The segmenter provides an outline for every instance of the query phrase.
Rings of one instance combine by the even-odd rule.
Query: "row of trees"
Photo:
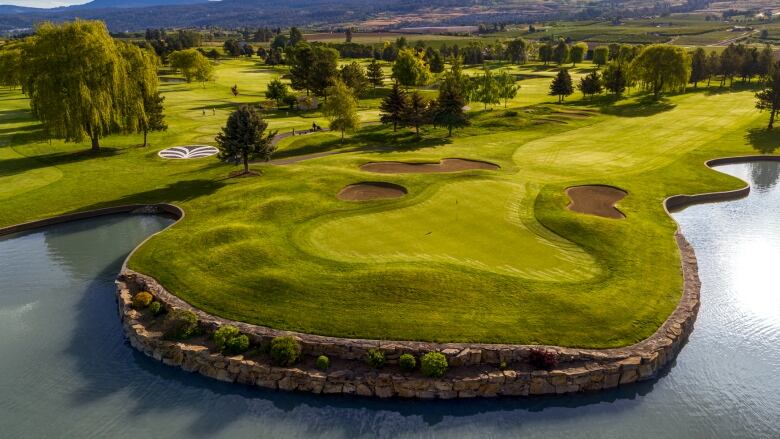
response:
[[[766,79],[770,73],[774,62],[771,46],[766,46],[761,50],[741,44],[736,45],[731,44],[719,54],[713,51],[708,54],[703,48],[697,48],[692,55],[690,80],[696,88],[697,84],[706,80],[708,87],[713,76],[720,76],[720,86],[724,86],[727,80],[731,86],[735,77],[740,77],[743,82],[749,82],[752,78],[757,77],[762,80]]]
[[[113,133],[143,133],[145,146],[148,132],[166,129],[163,112],[163,97],[159,95],[157,69],[160,61],[154,52],[111,38],[103,22],[77,20],[69,23],[59,24],[43,23],[36,28],[35,34],[0,50],[0,80],[7,86],[20,86],[29,97],[32,114],[39,120],[48,136],[74,142],[90,139],[93,151],[100,149],[100,138]]]

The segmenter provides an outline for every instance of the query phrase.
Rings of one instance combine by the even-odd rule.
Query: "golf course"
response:
[[[755,89],[749,84],[699,86],[655,101],[635,87],[620,101],[604,96],[587,98],[576,92],[561,103],[547,92],[558,69],[538,63],[519,65],[492,63],[487,67],[516,75],[520,89],[515,98],[486,108],[474,101],[466,113],[471,124],[448,135],[446,127],[424,126],[418,139],[413,129],[379,124],[379,103],[392,87],[390,81],[369,91],[358,101],[359,128],[342,139],[338,131],[282,136],[270,161],[251,163],[252,175],[230,177],[239,167],[216,158],[166,159],[157,153],[175,146],[212,145],[229,114],[241,104],[260,105],[269,129],[284,134],[329,124],[319,110],[301,111],[270,107],[265,92],[270,81],[284,77],[288,68],[243,59],[219,59],[211,83],[187,83],[166,72],[160,84],[168,130],[149,134],[149,146],[142,147],[141,135],[112,135],[102,139],[100,151],[90,152],[88,144],[48,140],[30,110],[28,98],[18,89],[0,89],[0,227],[71,213],[127,204],[171,203],[185,211],[184,218],[140,247],[128,262],[131,269],[152,277],[193,307],[223,318],[289,331],[360,339],[535,344],[589,348],[629,346],[652,335],[676,307],[684,290],[679,251],[674,237],[677,225],[663,207],[667,196],[739,189],[744,182],[708,168],[703,163],[713,158],[774,152],[777,138],[765,130],[767,116],[755,108]],[[574,80],[594,70],[587,61],[569,70]],[[437,90],[420,86],[421,95],[434,98]],[[468,76],[482,72],[482,66],[463,69]],[[352,185],[349,196],[338,196]]]

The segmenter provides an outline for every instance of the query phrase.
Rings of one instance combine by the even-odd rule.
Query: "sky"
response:
[[[67,6],[86,3],[91,0],[0,0],[0,5],[13,5],[31,7],[35,7],[50,8],[62,6]]]

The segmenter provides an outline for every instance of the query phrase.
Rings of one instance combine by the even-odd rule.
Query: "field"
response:
[[[76,211],[127,203],[173,202],[186,210],[186,219],[149,241],[131,260],[131,268],[156,277],[170,290],[197,307],[228,318],[316,334],[388,339],[537,343],[571,346],[606,347],[627,345],[651,335],[675,307],[682,291],[679,258],[673,236],[676,226],[661,205],[666,196],[740,187],[741,182],[703,167],[705,159],[771,150],[780,137],[760,131],[767,117],[754,109],[753,90],[701,89],[650,104],[638,93],[614,104],[609,98],[583,99],[578,92],[561,104],[546,94],[553,70],[538,66],[510,67],[524,78],[517,99],[487,110],[472,102],[471,125],[448,138],[444,129],[427,127],[419,140],[408,130],[377,125],[379,101],[386,88],[375,90],[359,103],[363,127],[341,144],[337,135],[327,132],[284,139],[275,158],[327,151],[333,154],[287,164],[254,164],[258,177],[227,178],[235,168],[213,158],[176,161],[160,159],[156,152],[170,146],[212,142],[235,104],[266,102],[263,92],[270,80],[284,73],[246,60],[220,61],[215,82],[207,85],[163,82],[169,131],[150,135],[151,147],[139,148],[140,136],[112,136],[104,140],[101,154],[88,153],[88,146],[43,140],[39,125],[30,117],[28,102],[18,90],[0,90],[0,226]],[[608,184],[629,192],[616,206],[627,218],[611,219],[569,211],[565,189],[573,185]],[[473,159],[497,164],[501,169],[438,173],[380,174],[359,169],[369,161],[434,162],[447,158]],[[335,197],[345,186],[368,180],[402,185],[409,193],[397,199],[352,202]],[[319,112],[266,111],[270,127],[281,132],[328,124]],[[578,76],[592,68],[586,64],[573,72]],[[234,83],[241,91],[237,98],[229,92]]]

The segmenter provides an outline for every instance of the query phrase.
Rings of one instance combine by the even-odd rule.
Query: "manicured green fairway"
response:
[[[471,103],[472,126],[447,139],[444,130],[428,128],[420,142],[408,131],[367,124],[343,145],[329,132],[282,140],[277,157],[332,150],[340,153],[286,165],[255,165],[262,177],[226,179],[233,167],[213,158],[190,161],[167,161],[156,156],[157,150],[176,145],[211,142],[235,104],[261,102],[267,82],[284,73],[245,61],[224,61],[217,68],[218,81],[207,85],[164,83],[169,132],[150,135],[151,148],[138,148],[139,136],[115,136],[104,140],[105,150],[97,157],[86,152],[88,146],[41,141],[38,125],[30,118],[27,102],[18,91],[0,91],[0,226],[67,212],[134,202],[174,202],[186,210],[185,219],[144,246],[131,261],[131,267],[156,277],[170,290],[199,308],[229,318],[303,332],[367,338],[532,343],[598,347],[629,345],[650,335],[677,305],[682,287],[673,223],[661,205],[669,195],[740,187],[739,181],[704,168],[703,161],[717,156],[755,153],[754,147],[780,144],[780,136],[758,132],[766,117],[753,109],[753,91],[715,92],[702,90],[669,98],[660,104],[647,104],[634,95],[612,107],[573,96],[560,106],[546,95],[552,68],[512,68],[526,77],[517,98],[491,111]],[[611,184],[630,193],[617,206],[628,218],[615,220],[569,212],[565,188],[581,184]],[[452,157],[490,161],[502,169],[433,174],[377,174],[359,170],[362,164],[374,161],[435,161]],[[383,181],[404,186],[409,194],[395,200],[348,202],[335,197],[344,186],[364,181]],[[285,131],[327,124],[318,112],[300,114],[283,110],[266,114],[271,128]],[[360,102],[363,122],[376,122],[381,89]],[[238,84],[240,96],[232,97],[229,87]],[[573,73],[587,72],[589,64]]]

